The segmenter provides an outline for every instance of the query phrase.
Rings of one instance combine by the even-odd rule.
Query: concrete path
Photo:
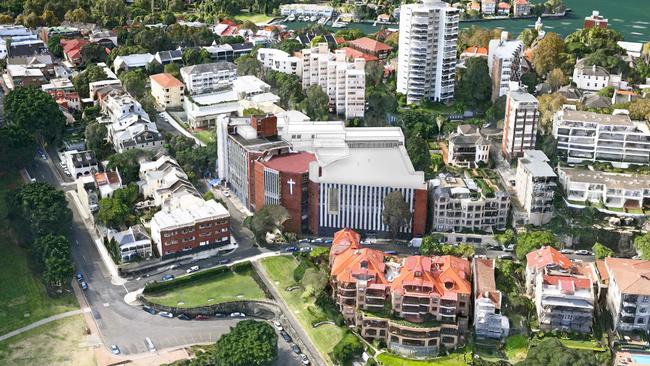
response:
[[[38,327],[45,324],[68,317],[85,313],[91,310],[87,308],[82,310],[81,309],[75,310],[70,311],[58,314],[39,320],[24,327],[15,330],[8,333],[4,335],[0,336],[0,342],[22,333]]]
[[[160,114],[164,115],[170,125],[176,129],[182,134],[187,137],[194,139],[196,143],[200,146],[205,146],[207,145],[193,135],[177,122],[168,112],[164,111]]]

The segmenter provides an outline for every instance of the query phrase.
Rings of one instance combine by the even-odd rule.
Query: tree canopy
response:
[[[37,141],[52,142],[57,140],[61,137],[66,121],[64,116],[54,99],[47,93],[39,89],[32,87],[18,87],[9,92],[5,99],[4,106],[5,117],[9,125],[17,126],[34,135]]]
[[[564,346],[559,339],[549,337],[541,340],[532,345],[529,350],[526,359],[518,363],[517,366],[563,366],[567,365],[580,366],[597,366],[601,364],[597,359],[592,351],[572,349]]]
[[[563,62],[563,58],[566,50],[564,41],[557,33],[548,33],[539,43],[533,51],[532,61],[536,72],[539,76],[544,76],[553,69],[561,66]]]
[[[355,357],[360,356],[364,349],[364,347],[360,340],[353,334],[349,332],[346,332],[343,337],[334,347],[332,353],[332,357],[336,360],[338,364],[343,365],[350,365]]]
[[[133,215],[134,206],[138,199],[139,193],[139,189],[138,185],[134,183],[130,183],[128,186],[114,191],[111,197],[102,198],[99,202],[99,210],[97,214],[97,220],[102,223],[110,227],[117,228],[125,227],[135,223],[135,218]]]
[[[311,85],[306,89],[305,94],[306,95],[301,104],[303,112],[313,120],[318,121],[323,121],[328,120],[329,102],[329,98],[319,85]]]
[[[600,243],[596,242],[592,247],[592,250],[596,259],[603,259],[607,257],[612,257],[614,254],[613,250]]]
[[[33,242],[33,247],[38,256],[43,267],[43,272],[42,277],[45,284],[49,286],[61,286],[69,281],[73,274],[74,270],[70,254],[70,243],[66,237],[61,235],[56,235],[48,234],[38,238]]]
[[[152,153],[151,152],[139,149],[132,149],[121,153],[115,154],[110,157],[108,166],[106,167],[110,170],[119,170],[123,183],[126,184],[137,181],[139,173],[139,164],[138,160],[143,157],[151,157]]]
[[[266,243],[266,234],[278,230],[282,231],[282,224],[290,217],[287,209],[282,206],[276,205],[267,205],[256,211],[256,212],[251,218],[248,224],[249,229],[253,232],[258,243]]]
[[[473,57],[466,60],[465,65],[467,67],[459,72],[459,79],[456,86],[455,96],[465,104],[472,107],[478,107],[490,101],[492,89],[491,86],[491,80],[486,59],[478,57]]]
[[[23,167],[33,160],[35,152],[37,146],[33,136],[23,129],[15,126],[8,126],[0,129],[0,171],[8,171]]]
[[[634,246],[637,251],[642,259],[646,260],[650,260],[650,233],[646,233],[635,237],[634,242]]]
[[[516,257],[520,260],[523,260],[528,253],[543,246],[551,246],[557,248],[559,243],[553,232],[546,230],[537,230],[535,231],[529,231],[518,235],[516,243],[515,252]]]
[[[388,227],[392,237],[395,238],[399,232],[399,230],[407,226],[410,222],[411,218],[411,214],[408,203],[406,201],[401,191],[397,191],[390,192],[384,199],[384,206],[382,216],[383,224]]]
[[[33,237],[40,237],[48,234],[59,235],[65,235],[69,232],[69,227],[68,223],[72,221],[72,212],[68,207],[64,192],[57,190],[50,184],[41,182],[37,182],[24,185],[7,197],[10,207],[13,207],[12,216],[21,220],[29,227]]]
[[[106,79],[107,75],[102,68],[96,65],[91,64],[82,72],[76,75],[72,80],[74,86],[76,91],[80,94],[80,96],[85,98],[89,97],[89,83]]]

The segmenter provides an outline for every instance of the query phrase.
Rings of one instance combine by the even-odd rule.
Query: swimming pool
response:
[[[632,355],[631,357],[634,363],[640,364],[643,365],[650,365],[650,355]]]

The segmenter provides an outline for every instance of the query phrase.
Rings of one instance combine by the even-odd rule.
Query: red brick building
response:
[[[257,210],[268,204],[281,205],[288,210],[290,218],[284,225],[286,230],[296,233],[301,233],[307,230],[308,226],[309,206],[308,192],[309,180],[308,172],[310,163],[316,160],[315,156],[308,152],[299,152],[272,156],[258,159],[254,164],[255,206]]]
[[[585,17],[584,23],[584,27],[585,29],[594,28],[596,27],[606,29],[608,26],[608,19],[605,18],[599,14],[599,11],[593,10],[591,16]]]

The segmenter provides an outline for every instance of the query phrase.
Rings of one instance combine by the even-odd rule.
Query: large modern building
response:
[[[475,257],[472,262],[474,305],[474,327],[475,333],[478,338],[483,338],[502,339],[508,336],[509,330],[509,321],[507,317],[501,314],[502,300],[502,293],[496,288],[495,273],[495,259]]]
[[[359,327],[361,336],[369,340],[377,339],[386,343],[390,350],[397,353],[420,357],[436,355],[441,348],[452,349],[464,343],[468,326],[471,299],[470,266],[467,260],[449,256],[435,257],[413,256],[405,258],[391,257],[378,250],[360,247],[358,234],[350,229],[345,229],[335,233],[330,255],[330,282],[332,286],[334,300],[346,321]]]
[[[261,48],[257,50],[257,58],[265,69],[268,69],[292,75],[302,76],[302,72],[301,59],[291,55],[281,50],[272,48]]]
[[[527,265],[526,270],[527,291],[528,295],[533,296],[541,329],[582,332],[589,333],[592,326],[595,300],[593,282],[596,277],[592,263],[575,263],[571,261],[557,250],[549,246],[545,246],[527,254],[526,261]]]
[[[617,110],[611,115],[575,110],[575,106],[566,105],[554,115],[553,134],[557,141],[557,148],[561,156],[565,157],[568,163],[578,163],[584,161],[606,161],[618,166],[626,166],[630,164],[650,164],[650,130],[645,123],[632,121],[626,111]]]
[[[523,157],[519,158],[516,172],[515,183],[516,192],[520,207],[523,212],[522,220],[524,224],[530,224],[538,226],[548,223],[552,218],[554,214],[553,201],[554,192],[557,185],[557,176],[550,165],[548,164],[549,160],[543,152],[539,150],[526,150]]]
[[[492,82],[492,101],[506,94],[510,86],[510,82],[518,82],[521,78],[521,66],[524,48],[523,42],[519,40],[508,40],[508,32],[503,31],[499,39],[490,40],[488,51],[488,67]]]
[[[643,210],[650,205],[650,176],[630,173],[620,173],[596,171],[586,169],[566,168],[558,168],[558,176],[566,197],[570,204],[577,205],[590,205],[618,212],[624,210],[632,213],[643,214]]]
[[[638,330],[644,332],[650,329],[650,261],[619,258],[606,258],[604,262],[608,278],[607,301],[607,307],[612,316],[614,329],[622,331],[631,331]]]
[[[459,9],[452,7],[447,3],[437,0],[424,0],[418,3],[401,5],[400,12],[399,43],[397,78],[397,92],[405,95],[408,104],[423,100],[448,101],[453,100],[455,79],[456,57],[456,48],[458,33]]]
[[[466,124],[464,125],[459,125],[456,132],[451,134],[448,139],[448,144],[447,163],[452,165],[471,168],[477,167],[480,163],[487,164],[489,161],[489,149],[490,145],[486,138],[480,132],[477,127],[473,125]]]
[[[523,155],[524,150],[530,150],[535,148],[536,138],[539,121],[538,101],[534,96],[528,93],[515,82],[509,88],[507,94],[504,125],[502,143],[502,153],[505,158],[509,160],[515,159]]]
[[[485,178],[464,178],[441,175],[437,178],[429,182],[431,195],[430,209],[431,213],[431,230],[444,232],[481,231],[493,232],[495,230],[502,230],[506,228],[510,206],[510,195],[499,187],[495,181]]]

